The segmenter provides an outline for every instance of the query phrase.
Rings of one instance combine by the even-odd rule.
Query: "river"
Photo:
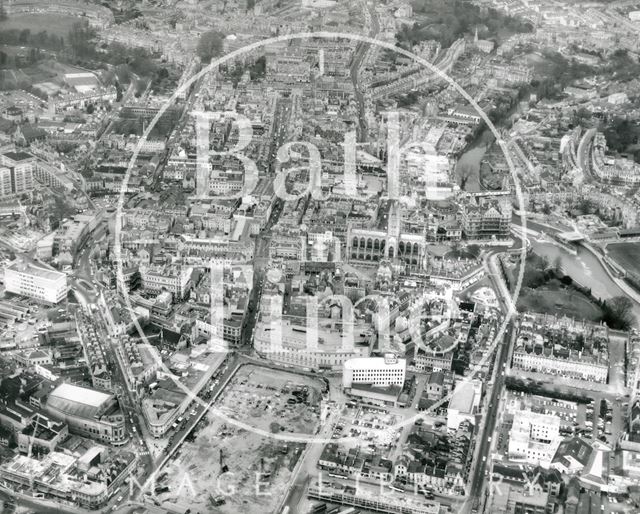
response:
[[[481,162],[487,150],[494,141],[494,137],[490,130],[485,129],[465,150],[460,156],[456,164],[456,175],[459,184],[462,184],[461,174],[464,173],[465,177],[463,190],[471,192],[479,192],[484,189],[480,183],[480,168]]]
[[[613,281],[598,259],[588,250],[580,246],[577,247],[577,255],[571,254],[560,246],[550,242],[539,242],[533,238],[529,238],[532,250],[538,255],[546,257],[553,264],[559,257],[562,270],[581,286],[590,288],[593,296],[605,300],[617,296],[627,296],[623,290]],[[527,228],[538,232],[543,231],[550,234],[550,229],[527,219]],[[640,305],[632,299],[634,306],[633,310],[637,323],[640,318]],[[513,223],[520,223],[520,218],[514,214]]]
[[[628,296],[611,278],[598,259],[588,250],[578,245],[577,255],[571,254],[560,246],[549,242],[540,242],[530,237],[531,248],[536,254],[546,257],[551,263],[555,263],[558,258],[564,272],[580,285],[590,288],[593,296],[605,300],[617,296]],[[471,192],[478,192],[483,190],[479,178],[480,164],[487,150],[494,140],[493,134],[486,128],[465,151],[460,157],[456,166],[457,177],[460,181],[460,167],[469,167],[470,171],[466,173],[467,177],[464,190]],[[528,228],[540,232],[550,233],[551,229],[526,219]],[[633,312],[636,318],[636,325],[640,320],[640,304],[632,298],[633,304]],[[519,216],[514,215],[512,221],[516,224],[521,223]],[[572,230],[567,227],[562,230]]]

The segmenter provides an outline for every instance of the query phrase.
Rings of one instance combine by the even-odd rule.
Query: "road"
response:
[[[596,133],[597,129],[593,128],[586,131],[579,142],[577,152],[577,163],[579,167],[586,176],[590,176],[590,172],[591,168],[589,164],[589,160],[591,152],[592,144],[593,139]]]
[[[289,486],[288,494],[282,508],[289,507],[290,512],[301,512],[299,506],[304,496],[308,483],[325,446],[325,443],[307,443],[292,475],[292,480]],[[336,405],[326,419],[319,432],[317,437],[323,439],[328,439],[331,437],[334,422],[338,420],[340,415],[340,405]]]
[[[367,43],[358,42],[350,68],[350,74],[352,82],[354,86],[355,94],[358,107],[359,129],[358,138],[360,142],[367,142],[367,134],[366,111],[364,96],[359,85],[359,75],[361,66],[364,59],[371,46]],[[379,22],[375,10],[375,4],[372,2],[368,4],[362,2],[365,17],[370,23],[369,37],[375,38],[379,32],[380,28]]]
[[[184,415],[185,419],[169,436],[168,444],[161,454],[154,459],[149,470],[145,475],[147,480],[142,489],[138,491],[138,496],[143,493],[153,493],[154,479],[169,462],[192,431],[210,409],[219,394],[236,371],[244,362],[234,356],[230,357],[225,354],[229,360],[214,372],[198,393],[201,402],[194,402],[189,413]],[[203,401],[207,402],[204,406]]]
[[[277,151],[286,141],[291,120],[292,110],[293,104],[290,98],[277,98],[271,135],[271,144],[268,159],[268,166],[270,174],[276,172],[276,163]]]
[[[117,118],[121,109],[131,98],[134,94],[135,90],[135,82],[140,78],[136,75],[132,73],[132,79],[128,87],[121,100],[117,109],[114,109],[107,115],[105,128],[100,134],[97,140],[98,142],[105,136],[109,134],[111,130],[113,124]]]
[[[490,460],[491,437],[495,429],[497,418],[499,402],[504,386],[504,371],[509,353],[508,348],[504,341],[511,341],[514,335],[513,325],[509,323],[502,339],[497,345],[497,354],[493,365],[495,380],[493,386],[488,389],[489,402],[482,422],[479,429],[481,433],[477,433],[476,444],[477,459],[473,464],[467,481],[469,497],[462,508],[460,513],[465,514],[473,510],[477,502],[482,500],[482,495],[485,488],[485,476]],[[490,253],[484,257],[483,261],[489,277],[496,292],[503,313],[508,313],[513,306],[510,294],[500,274],[495,261],[496,257],[495,253]]]

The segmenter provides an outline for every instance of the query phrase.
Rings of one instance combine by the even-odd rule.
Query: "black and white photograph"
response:
[[[0,0],[0,514],[638,514],[640,505],[640,0]]]

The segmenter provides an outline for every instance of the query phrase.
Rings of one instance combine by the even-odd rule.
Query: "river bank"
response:
[[[640,295],[632,291],[630,287],[611,273],[598,254],[596,249],[587,244],[577,246],[576,255],[570,253],[555,242],[538,240],[531,237],[529,239],[532,251],[538,255],[545,257],[552,263],[559,262],[564,273],[568,275],[577,283],[590,289],[593,297],[600,300],[605,300],[618,296],[625,296],[631,299],[633,303],[633,313],[636,319],[636,326],[640,326]],[[551,233],[554,229],[559,232],[563,229],[546,224],[541,224],[528,218],[526,219],[527,228],[540,232]],[[512,222],[519,225],[523,222],[519,216],[514,215]]]

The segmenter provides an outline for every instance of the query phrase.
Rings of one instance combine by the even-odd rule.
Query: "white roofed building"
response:
[[[120,410],[115,395],[92,389],[64,383],[55,388],[48,396],[44,409],[49,415],[68,424],[70,432],[101,441],[117,445],[126,443],[127,439],[125,428],[125,420]]]

